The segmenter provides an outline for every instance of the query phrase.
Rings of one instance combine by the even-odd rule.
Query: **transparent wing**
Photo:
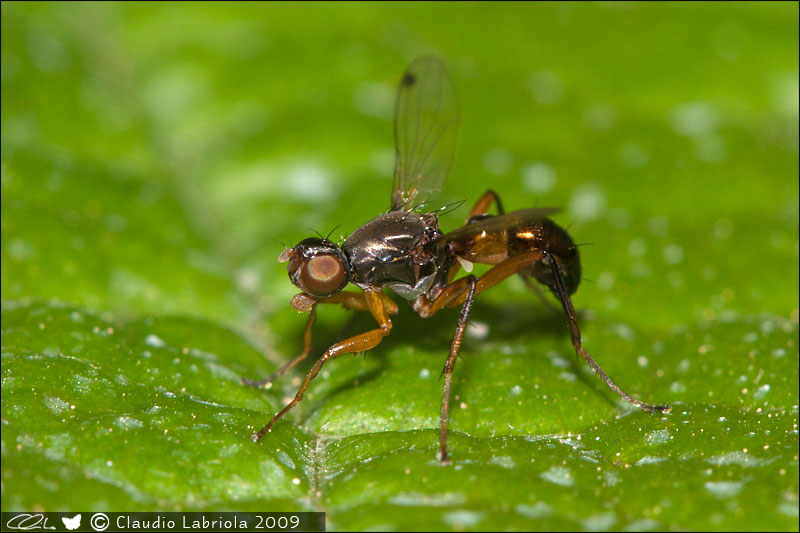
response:
[[[506,229],[523,225],[544,219],[562,210],[559,208],[527,208],[495,216],[491,216],[485,219],[476,221],[465,225],[440,237],[440,240],[449,241],[461,239],[480,234],[483,232],[489,234],[501,231]]]
[[[450,169],[454,156],[460,119],[457,101],[452,82],[442,59],[434,56],[425,56],[411,63],[402,78],[399,86],[395,110],[395,141],[396,155],[392,194],[392,210],[411,210],[420,204],[432,193],[439,191]]]

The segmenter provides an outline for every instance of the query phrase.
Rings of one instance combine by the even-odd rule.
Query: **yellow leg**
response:
[[[254,441],[260,440],[282,416],[296,405],[301,400],[311,381],[316,377],[320,370],[327,361],[345,353],[355,353],[370,350],[376,346],[391,332],[392,324],[385,307],[384,300],[385,295],[380,291],[365,291],[364,300],[369,310],[377,322],[379,327],[337,343],[328,349],[315,364],[305,378],[294,398],[266,425],[258,432],[252,435]]]

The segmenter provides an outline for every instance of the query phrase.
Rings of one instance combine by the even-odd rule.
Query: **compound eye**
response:
[[[342,264],[338,258],[332,255],[317,255],[303,264],[299,277],[299,281],[303,289],[311,295],[321,297],[326,297],[338,291],[342,286],[345,280],[345,270]]]

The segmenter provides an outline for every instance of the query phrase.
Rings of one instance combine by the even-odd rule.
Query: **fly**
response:
[[[583,346],[571,297],[582,278],[578,249],[565,230],[547,218],[560,210],[551,208],[527,208],[505,213],[499,196],[490,188],[475,204],[462,227],[447,233],[442,232],[435,212],[419,212],[427,197],[440,190],[453,161],[460,118],[453,84],[441,59],[428,56],[412,62],[400,81],[395,108],[394,127],[396,156],[390,209],[358,228],[341,245],[320,237],[308,238],[281,253],[278,261],[286,263],[291,282],[301,290],[290,302],[296,311],[308,313],[302,352],[272,375],[261,381],[245,381],[250,385],[264,387],[306,358],[311,350],[311,333],[318,304],[338,304],[348,309],[370,312],[378,327],[338,342],[326,350],[307,374],[294,398],[252,437],[258,442],[284,414],[301,401],[311,382],[328,361],[344,354],[368,351],[377,346],[393,330],[390,316],[398,313],[398,306],[385,292],[386,288],[409,301],[413,310],[425,319],[445,308],[462,308],[443,370],[444,381],[440,431],[440,460],[448,463],[447,436],[451,379],[475,296],[515,274],[534,279],[549,289],[562,304],[574,349],[612,390],[630,403],[648,412],[667,412],[671,407],[647,404],[628,395],[610,379]],[[480,277],[471,274],[455,279],[462,267],[471,272],[471,262],[494,265]],[[353,284],[361,291],[343,291],[348,284]],[[493,204],[498,214],[488,214]]]

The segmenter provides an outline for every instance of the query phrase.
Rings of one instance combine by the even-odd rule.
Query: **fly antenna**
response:
[[[266,238],[270,240],[276,242],[280,244],[286,249],[291,248],[281,241],[272,237],[268,237]]]
[[[315,234],[321,239],[325,239],[322,234],[318,231],[312,228],[308,227],[305,228],[307,229]]]
[[[430,200],[426,200],[419,203],[412,207],[411,211],[414,211],[420,209],[424,206],[428,204],[435,203]]]
[[[450,204],[443,206],[438,210],[441,211],[441,215],[449,214],[451,212],[461,207],[465,202],[466,204],[466,199],[457,201]]]
[[[329,240],[330,236],[340,227],[341,227],[341,223],[340,225],[335,226],[328,234],[325,238],[325,240]]]

